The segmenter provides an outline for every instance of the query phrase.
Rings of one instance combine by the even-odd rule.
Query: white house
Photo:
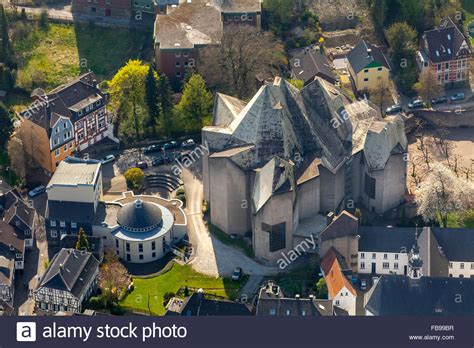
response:
[[[357,293],[350,281],[344,272],[348,270],[345,264],[345,259],[334,248],[330,248],[321,261],[321,269],[327,285],[328,291],[328,298],[332,300],[335,307],[339,307],[345,310],[350,315],[356,315],[356,305]]]

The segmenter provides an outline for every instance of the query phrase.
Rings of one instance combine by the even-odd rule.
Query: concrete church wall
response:
[[[299,219],[305,219],[313,216],[319,212],[320,208],[320,181],[319,176],[299,186],[298,187],[298,203]]]
[[[321,206],[320,210],[324,213],[331,211],[335,211],[336,209],[344,198],[345,192],[345,173],[344,171],[345,167],[340,168],[338,172],[335,175],[325,168],[321,166],[320,169],[320,177],[321,197],[320,201]]]

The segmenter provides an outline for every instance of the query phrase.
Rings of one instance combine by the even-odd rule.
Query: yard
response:
[[[134,290],[119,304],[127,309],[145,312],[150,312],[154,315],[162,315],[166,312],[163,303],[164,294],[168,292],[176,293],[178,289],[187,285],[190,288],[202,288],[205,294],[214,295],[232,300],[236,298],[239,290],[246,281],[245,277],[239,282],[234,282],[229,278],[214,278],[206,276],[196,272],[189,266],[183,266],[175,263],[168,272],[152,278],[142,278],[134,277]]]
[[[151,36],[150,32],[129,29],[100,27],[89,24],[79,24],[71,25],[50,23],[43,27],[38,24],[34,25],[30,22],[16,21],[11,28],[18,38],[13,40],[14,50],[18,60],[17,86],[29,91],[38,87],[48,90],[68,81],[81,73],[90,69],[101,77],[108,79],[130,58],[150,58]]]

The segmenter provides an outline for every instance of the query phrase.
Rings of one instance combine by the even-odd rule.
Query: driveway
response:
[[[185,186],[187,206],[186,211],[188,218],[188,229],[189,239],[195,249],[195,254],[194,259],[190,263],[195,270],[201,273],[216,277],[230,275],[236,267],[242,267],[244,274],[255,275],[272,275],[282,272],[278,267],[269,267],[258,263],[237,250],[229,246],[224,244],[211,235],[203,222],[202,215],[203,187],[202,183],[198,178],[199,176],[192,172],[201,167],[201,162],[199,161],[192,166],[191,170],[185,169],[181,177]]]

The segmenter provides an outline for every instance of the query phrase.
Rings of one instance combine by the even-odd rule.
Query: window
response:
[[[365,262],[361,262],[360,265],[360,269],[365,269]]]
[[[388,259],[388,254],[384,254],[384,257],[383,257],[385,260]]]
[[[175,52],[175,56],[176,58],[181,57],[181,52]]]
[[[284,222],[272,226],[264,223],[261,224],[262,231],[269,233],[269,251],[274,252],[286,248],[286,223]]]
[[[143,260],[143,254],[139,254],[139,259],[142,260]]]
[[[398,263],[394,263],[394,269],[398,270],[399,266],[399,264]]]
[[[106,0],[106,4],[110,4],[110,0]]]
[[[181,72],[177,71],[179,72],[176,72],[176,77],[181,77]]]
[[[460,269],[464,269],[464,263],[460,263]]]
[[[55,220],[51,220],[50,222],[50,226],[52,227],[56,227],[56,221]]]
[[[335,303],[336,306],[339,306],[340,305],[340,301],[338,300],[336,300]]]
[[[442,65],[440,64],[437,65],[437,70],[440,71],[441,71],[442,67]]]
[[[248,17],[248,21],[252,21],[253,20],[253,16],[249,15]]]
[[[138,246],[139,252],[143,252],[143,244],[141,243],[140,242]]]
[[[129,252],[130,250],[130,243],[127,242],[126,245],[126,251]]]
[[[66,233],[66,230],[60,230],[60,236],[66,235],[67,231]]]
[[[188,62],[186,61],[183,63],[184,67],[188,67]]]
[[[60,227],[65,227],[66,225],[65,221],[63,220],[61,220],[60,223]]]
[[[152,250],[156,250],[156,243],[154,240],[151,244],[151,248]]]
[[[59,148],[55,150],[55,155],[57,158],[60,154],[60,149]]]
[[[56,127],[55,132],[56,134],[59,133],[59,129],[60,131],[59,127],[60,126]]]
[[[30,236],[30,230],[26,229],[24,231],[25,236]]]
[[[451,262],[449,262],[449,268],[453,268],[453,263]]]
[[[446,63],[445,64],[445,69],[449,69],[449,62],[448,62]]]
[[[460,273],[459,278],[464,278],[464,276],[465,275],[461,274]]]
[[[176,61],[175,65],[176,67],[180,67],[181,65],[180,61]]]
[[[474,269],[474,263],[471,263],[471,268],[470,266],[471,270]]]
[[[364,78],[364,82],[368,82],[369,80],[369,78]]]
[[[368,197],[372,199],[375,199],[376,191],[376,179],[375,179],[371,177],[366,173],[365,176],[365,192]]]
[[[382,71],[382,67],[380,67],[376,70],[381,71]]]
[[[387,262],[383,262],[382,266],[383,266],[384,269],[388,269],[389,267],[389,263]]]
[[[275,308],[271,308],[269,311],[269,314],[273,316],[275,316],[277,311],[276,310]]]
[[[119,248],[119,242],[117,238],[115,241],[116,242],[115,245],[116,243],[116,248]]]
[[[372,253],[372,259],[376,259],[376,253]]]
[[[156,252],[152,252],[152,258],[155,258],[156,256]]]
[[[239,21],[240,19],[240,17],[238,16],[234,16],[234,21]]]
[[[129,263],[131,261],[131,257],[130,254],[128,254],[126,255],[126,259]]]
[[[183,52],[183,57],[189,57],[189,52]]]
[[[73,221],[71,221],[71,228],[77,228],[77,222]]]
[[[364,69],[364,73],[368,73],[369,71],[369,69]]]
[[[395,260],[398,260],[399,259],[399,255],[397,254],[394,255]]]
[[[55,230],[51,230],[50,232],[51,238],[57,238],[57,231]]]
[[[67,151],[67,144],[63,146],[63,150],[66,151]]]
[[[365,257],[365,253],[361,253],[361,259],[364,259]]]

